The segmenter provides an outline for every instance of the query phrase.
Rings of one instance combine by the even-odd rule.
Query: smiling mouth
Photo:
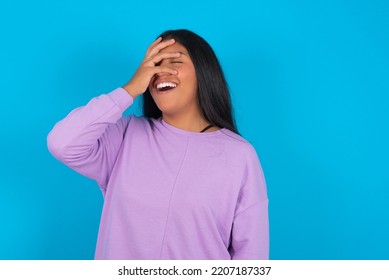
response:
[[[177,84],[172,82],[161,82],[163,83],[158,83],[157,86],[157,91],[159,92],[163,92],[171,90],[177,87]]]

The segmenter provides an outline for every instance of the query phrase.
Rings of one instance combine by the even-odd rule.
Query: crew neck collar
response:
[[[179,128],[176,127],[168,123],[161,117],[160,116],[159,120],[163,126],[170,130],[171,131],[180,134],[191,136],[198,136],[202,137],[216,135],[221,134],[221,133],[226,131],[227,130],[226,128],[222,128],[218,130],[209,132],[195,132],[186,130]]]

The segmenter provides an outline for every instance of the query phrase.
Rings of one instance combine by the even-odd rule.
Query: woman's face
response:
[[[161,50],[160,53],[169,52],[179,52],[181,53],[180,57],[176,58],[163,59],[159,64],[163,66],[166,65],[174,68],[179,72],[175,75],[164,73],[158,74],[151,79],[149,87],[149,90],[158,108],[165,114],[172,115],[176,115],[181,113],[195,110],[199,110],[197,99],[197,81],[195,69],[191,59],[185,47],[177,42]]]

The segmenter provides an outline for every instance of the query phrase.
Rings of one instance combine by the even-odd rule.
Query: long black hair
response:
[[[204,117],[209,123],[222,128],[226,128],[240,135],[237,129],[236,123],[233,115],[230,95],[227,83],[225,79],[224,74],[215,53],[211,47],[203,38],[191,31],[183,29],[177,30],[169,30],[164,32],[160,35],[163,41],[173,38],[179,43],[185,47],[193,63],[195,70],[197,79],[198,91],[197,96],[201,111]],[[162,115],[162,113],[154,101],[148,88],[143,95],[143,114],[145,117],[159,119]]]

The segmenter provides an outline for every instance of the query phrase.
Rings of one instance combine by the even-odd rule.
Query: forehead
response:
[[[174,43],[174,44],[162,49],[160,52],[162,53],[167,52],[179,52],[185,55],[189,56],[187,51],[185,47],[181,44],[177,42]]]

